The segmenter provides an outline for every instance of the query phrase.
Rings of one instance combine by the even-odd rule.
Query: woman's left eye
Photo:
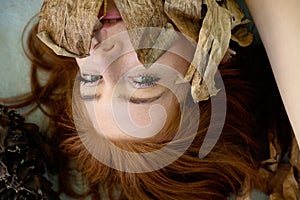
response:
[[[142,74],[141,75],[133,76],[129,76],[129,81],[133,86],[133,87],[141,89],[143,88],[147,88],[155,86],[160,79],[161,78],[152,75]]]
[[[102,75],[85,74],[84,74],[83,74],[78,77],[78,78],[80,82],[84,85],[89,86],[93,86],[97,85],[98,82],[103,78]]]

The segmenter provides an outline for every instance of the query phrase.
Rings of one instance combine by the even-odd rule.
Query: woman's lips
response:
[[[113,19],[102,19],[100,20],[103,25],[102,28],[107,28],[119,23],[120,22],[122,22],[122,18],[117,18]]]
[[[121,19],[122,18],[120,14],[117,10],[112,10],[114,11],[108,11],[104,17],[102,14],[102,17],[99,17],[104,20],[113,19]]]
[[[101,17],[100,19],[101,23],[105,26],[105,25],[108,26],[109,24],[109,26],[114,24],[122,20],[122,18],[119,12],[114,10],[115,11],[108,11],[106,15]]]
[[[109,0],[107,7],[106,13],[104,16],[104,11],[103,6],[101,9],[99,13],[100,18],[99,16],[100,21],[103,25],[103,27],[109,27],[121,21],[122,21],[122,17],[121,17],[120,13],[113,2],[112,1],[110,2]]]
[[[122,18],[119,11],[118,10],[114,4],[112,5],[109,4],[105,14],[104,15],[104,11],[103,6],[101,9],[98,16],[99,16],[99,19],[118,19]]]
[[[104,23],[114,23],[118,21],[122,20],[122,18],[117,18],[119,19],[101,19],[101,22]]]

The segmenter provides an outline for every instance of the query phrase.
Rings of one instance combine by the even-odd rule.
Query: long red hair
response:
[[[36,38],[37,25],[34,25],[28,35],[27,43],[24,47],[27,56],[31,62],[31,79],[32,93],[5,101],[15,108],[36,105],[51,119],[51,133],[49,137],[52,142],[54,153],[52,159],[60,161],[57,165],[61,185],[61,190],[76,198],[80,198],[90,194],[95,200],[107,195],[111,199],[226,199],[231,194],[237,194],[247,181],[250,190],[255,187],[262,190],[261,183],[257,176],[260,161],[265,158],[261,152],[267,150],[266,131],[271,120],[271,114],[267,116],[267,111],[274,110],[274,114],[281,103],[277,95],[272,104],[268,103],[268,95],[277,90],[272,85],[272,76],[265,78],[268,71],[268,62],[263,51],[241,50],[240,57],[230,63],[223,63],[219,68],[226,89],[220,92],[226,92],[227,102],[227,110],[225,124],[221,136],[211,152],[203,158],[199,158],[198,153],[210,123],[211,113],[211,104],[210,100],[198,103],[201,114],[198,132],[191,145],[184,154],[171,164],[161,169],[152,172],[142,173],[126,173],[111,168],[103,164],[91,155],[82,142],[75,127],[72,111],[72,94],[78,68],[75,59],[57,56]],[[70,170],[72,164],[77,163],[77,171],[88,181],[89,189],[79,194],[71,187],[72,177]],[[117,145],[128,150],[142,152],[160,148],[163,143],[159,144],[152,141],[148,141],[143,143],[129,142],[125,144],[119,143]],[[176,132],[180,118],[175,118],[173,124],[164,130],[169,137],[164,138],[166,142],[173,137],[172,133]],[[46,81],[41,82],[39,72],[47,73],[48,77]],[[112,152],[103,145],[102,152],[109,156]],[[254,81],[258,73],[265,77]],[[223,126],[217,120],[212,127]],[[194,116],[191,109],[190,118]],[[188,125],[184,130],[189,131]],[[218,95],[214,98],[218,101]],[[264,88],[259,89],[263,84]],[[252,59],[254,55],[256,59]]]

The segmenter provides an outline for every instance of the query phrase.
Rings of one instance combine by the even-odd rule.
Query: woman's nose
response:
[[[122,21],[115,23],[110,23],[106,25],[104,24],[102,28],[97,31],[92,40],[90,52],[89,56],[85,58],[77,59],[80,69],[83,72],[97,74],[102,74],[105,80],[112,79],[116,79],[115,75],[118,75],[125,67],[134,65],[139,64],[137,61],[136,54],[132,45],[127,31]]]
[[[97,31],[92,40],[90,52],[90,58],[94,62],[99,63],[103,67],[107,66],[117,59],[119,57],[129,52],[133,51],[133,47],[130,41],[130,39],[126,29],[122,21],[112,23],[105,23],[102,28]]]
[[[109,23],[110,22],[103,23],[101,28],[97,31],[92,39],[91,48],[90,50],[92,51],[101,45],[101,44],[105,42],[106,43],[106,46],[104,48],[105,51],[108,51],[110,48],[107,47],[114,45],[111,43],[118,41],[125,41],[122,39],[126,39],[128,38],[124,38],[124,32],[126,32],[126,29],[124,24],[123,21],[120,20],[120,21]],[[110,40],[110,42],[106,42],[106,41]]]
[[[111,31],[106,28],[102,28],[98,30],[92,39],[90,53],[93,53],[97,48],[102,47],[100,48],[104,51],[109,51],[113,45],[114,41],[108,41],[110,35],[111,37],[112,35],[112,31]],[[111,46],[109,49],[108,46]],[[106,44],[105,45],[105,46],[102,45]]]

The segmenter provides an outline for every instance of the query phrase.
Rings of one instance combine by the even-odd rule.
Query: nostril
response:
[[[101,43],[100,39],[94,36],[92,39],[91,43],[90,50],[91,51],[95,50],[97,47],[98,49],[98,47]]]
[[[92,47],[93,51],[94,50],[98,49],[101,44],[100,40],[99,42],[98,42],[94,45]]]
[[[98,50],[100,51],[107,52],[111,51],[116,45],[115,41],[113,40],[107,39],[109,40],[102,41],[98,41],[95,39],[93,39],[93,43],[92,41],[91,46],[90,53],[92,53]]]

